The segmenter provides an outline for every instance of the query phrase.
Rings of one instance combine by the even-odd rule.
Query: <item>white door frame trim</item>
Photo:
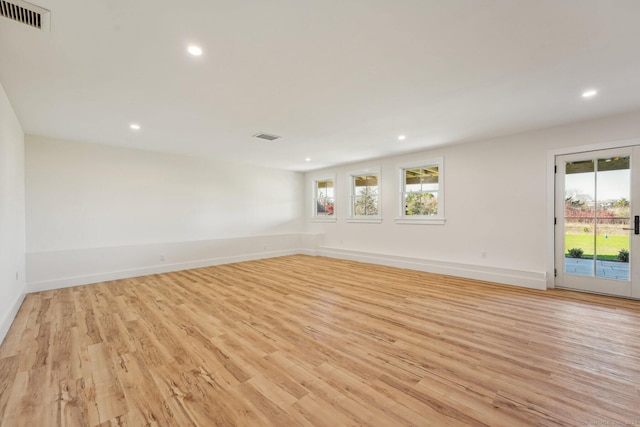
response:
[[[554,271],[555,267],[555,227],[554,223],[555,213],[555,160],[557,156],[569,154],[626,147],[640,145],[640,138],[628,139],[585,145],[566,147],[547,151],[546,192],[546,275],[547,289],[555,288],[555,276]]]

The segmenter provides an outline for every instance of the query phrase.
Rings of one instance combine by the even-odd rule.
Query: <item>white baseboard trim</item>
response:
[[[440,261],[360,251],[346,250],[328,247],[319,247],[316,255],[335,258],[401,268],[478,280],[542,290],[547,290],[546,273],[516,270]]]
[[[31,293],[84,285],[102,282],[171,272],[241,262],[284,256],[300,253],[302,251],[296,250],[284,250],[280,251],[264,252],[226,257],[222,257],[176,263],[158,265],[139,268],[115,271],[111,271],[102,273],[33,282],[28,282],[28,292]]]
[[[337,258],[441,274],[537,289],[547,289],[546,273],[517,270],[426,259],[321,246],[321,235],[309,233],[286,234],[203,241],[103,248],[92,248],[49,252],[27,253],[27,292],[38,292],[148,275],[298,254]]]
[[[10,308],[10,309],[5,315],[0,324],[0,344],[3,342],[23,302],[27,294],[23,291],[13,303]]]
[[[261,259],[304,253],[314,255],[321,235],[314,233],[286,233],[280,234],[262,235],[194,241],[158,243],[134,245],[33,252],[26,253],[26,270],[27,292],[37,292],[133,277]]]
[[[295,251],[295,254],[301,255],[316,256],[318,255],[317,250],[313,249],[299,249]]]

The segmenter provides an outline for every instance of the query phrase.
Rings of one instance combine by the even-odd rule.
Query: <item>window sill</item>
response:
[[[332,223],[337,222],[337,218],[335,217],[329,217],[325,218],[321,217],[313,217],[309,220],[312,222],[327,223]]]
[[[380,223],[382,222],[382,218],[378,218],[374,217],[375,218],[359,217],[351,217],[346,219],[347,222],[358,223]]]
[[[395,223],[400,224],[428,225],[444,225],[447,219],[441,218],[406,218],[395,218]]]

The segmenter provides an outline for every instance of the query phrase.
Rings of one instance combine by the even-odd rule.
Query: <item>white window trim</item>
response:
[[[337,198],[337,184],[336,175],[322,176],[312,179],[312,211],[311,222],[337,222],[336,200]],[[317,216],[317,198],[316,200],[317,192],[317,182],[325,181],[329,181],[329,180],[333,181],[334,189],[334,214],[330,216]]]
[[[347,222],[360,223],[382,223],[382,217],[381,213],[382,209],[382,183],[381,168],[379,167],[362,170],[354,171],[348,173],[349,191],[349,202]],[[354,215],[354,201],[355,193],[354,195],[355,188],[353,179],[355,176],[366,175],[373,175],[374,173],[378,178],[378,215],[364,215],[358,216]]]
[[[422,218],[421,219],[419,215],[418,218],[414,219],[404,218],[395,218],[394,221],[397,224],[404,224],[425,225],[443,225],[447,222],[445,218],[430,217],[431,218]]]
[[[400,224],[433,225],[443,225],[446,223],[445,212],[444,157],[435,157],[437,158],[426,159],[419,161],[413,161],[409,163],[401,164],[397,165],[399,180],[399,193],[398,198],[399,216],[394,219],[395,223]],[[411,215],[409,216],[405,214],[404,197],[404,171],[408,169],[424,167],[430,165],[438,165],[439,172],[438,189],[438,215]]]

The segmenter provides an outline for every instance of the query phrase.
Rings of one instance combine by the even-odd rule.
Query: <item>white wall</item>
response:
[[[25,292],[25,222],[24,199],[25,195],[24,178],[24,134],[1,84],[0,87],[0,342],[2,342],[24,298]]]
[[[303,174],[184,156],[27,136],[26,155],[27,280],[31,291],[87,283],[114,278],[214,264],[227,260],[251,259],[288,253],[298,249],[302,220]]]
[[[549,200],[547,188],[547,155],[549,151],[563,147],[587,145],[640,137],[640,112],[617,116],[485,141],[447,147],[399,156],[391,157],[307,173],[305,187],[307,231],[325,233],[319,254],[418,269],[538,288],[546,288],[554,267],[549,263],[547,204]],[[444,156],[445,171],[446,225],[415,225],[397,224],[392,220],[399,215],[399,182],[398,165],[420,159],[429,159]],[[348,172],[380,166],[382,176],[382,224],[362,224],[346,222],[349,189]],[[312,189],[314,180],[336,173],[337,179],[337,223],[317,223],[309,220],[312,214]]]
[[[640,111],[632,113],[501,138],[407,154],[301,174],[144,151],[27,137],[27,279],[29,290],[41,290],[158,272],[301,252],[359,260],[538,288],[552,284],[552,251],[549,247],[549,203],[554,202],[547,186],[548,154],[561,148],[611,142],[640,137]],[[398,215],[398,164],[443,156],[445,165],[446,225],[399,225],[392,220]],[[381,166],[382,174],[382,224],[358,224],[345,222],[349,171]],[[312,180],[334,174],[337,178],[337,223],[310,222]]]

